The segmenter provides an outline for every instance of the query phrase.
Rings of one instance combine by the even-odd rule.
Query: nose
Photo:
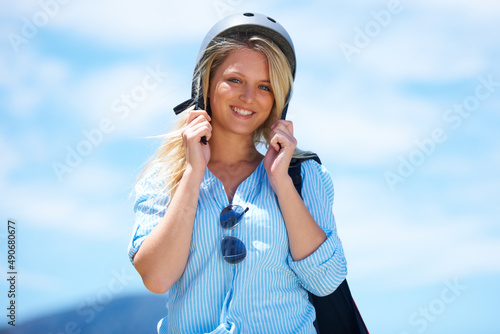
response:
[[[254,99],[255,95],[255,89],[250,85],[244,85],[240,97],[240,99],[246,103],[252,103]]]

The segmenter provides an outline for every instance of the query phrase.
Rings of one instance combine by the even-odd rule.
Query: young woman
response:
[[[152,161],[143,172],[136,186],[136,223],[129,254],[146,287],[152,292],[160,294],[167,292],[167,315],[158,325],[159,333],[314,333],[315,310],[308,300],[308,291],[320,296],[331,294],[346,277],[346,265],[341,242],[337,235],[333,212],[333,185],[327,170],[312,159],[302,163],[302,198],[295,189],[288,170],[292,156],[302,154],[296,148],[292,122],[284,119],[295,72],[295,57],[291,40],[285,30],[272,19],[262,15],[245,13],[233,15],[219,22],[210,32],[202,45],[193,80],[193,98],[178,108],[183,114],[175,128],[168,135]],[[265,149],[259,151],[260,143]]]

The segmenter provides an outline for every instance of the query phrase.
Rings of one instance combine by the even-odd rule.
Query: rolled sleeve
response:
[[[312,160],[309,160],[302,163],[301,173],[303,181],[302,192],[303,200],[317,224],[322,228],[327,236],[327,240],[314,252],[306,258],[299,261],[294,261],[290,254],[287,260],[291,269],[295,272],[304,288],[314,294],[320,296],[324,296],[330,294],[340,285],[347,275],[347,266],[341,241],[337,234],[337,230],[333,212],[334,189],[332,180],[326,168]]]
[[[153,229],[159,222],[164,215],[166,210],[166,206],[168,202],[168,196],[166,191],[162,190],[162,186],[157,177],[159,168],[153,168],[140,179],[135,188],[135,192],[136,196],[134,204],[135,220],[135,224],[133,230],[133,234],[128,249],[129,258],[132,263],[135,255],[146,238]]]

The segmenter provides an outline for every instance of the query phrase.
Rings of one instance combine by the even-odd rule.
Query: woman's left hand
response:
[[[271,139],[269,147],[264,159],[264,165],[271,185],[276,193],[276,186],[289,177],[288,170],[291,159],[297,145],[297,141],[293,135],[293,124],[291,121],[283,120],[278,120],[271,128]]]

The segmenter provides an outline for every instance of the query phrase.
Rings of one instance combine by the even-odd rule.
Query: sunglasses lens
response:
[[[231,236],[227,236],[222,240],[221,245],[222,255],[225,261],[231,264],[236,264],[242,261],[246,256],[246,248],[243,242],[236,238]]]
[[[234,228],[241,218],[245,211],[242,206],[236,205],[230,205],[225,208],[222,211],[220,215],[220,223],[223,229],[230,229]]]

